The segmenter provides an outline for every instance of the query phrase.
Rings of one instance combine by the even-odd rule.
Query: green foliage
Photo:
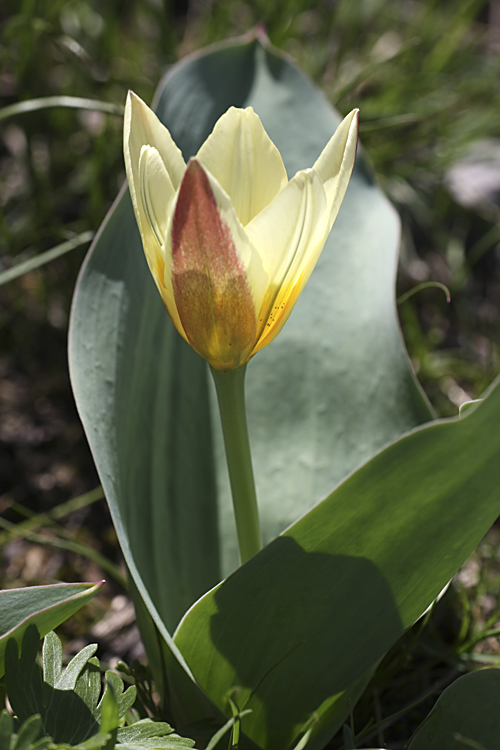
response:
[[[99,750],[103,748],[107,750],[110,737],[110,734],[98,734],[86,741],[75,745],[71,745],[65,742],[61,743],[54,743],[50,737],[39,737],[43,731],[43,726],[40,716],[34,715],[28,718],[19,728],[17,732],[14,731],[14,721],[8,712],[5,710],[0,713],[0,750]],[[114,744],[108,750],[113,750]]]
[[[149,719],[143,719],[131,725],[118,729],[118,747],[122,750],[138,750],[143,748],[153,750],[185,750],[195,745],[194,741],[174,734],[172,728],[164,722],[154,722]]]
[[[368,669],[375,667],[382,656],[415,621],[452,576],[498,515],[500,474],[497,442],[490,439],[500,415],[500,386],[489,394],[485,403],[460,420],[430,424],[393,443],[345,481],[336,491],[191,608],[173,638],[201,687],[214,699],[222,710],[227,710],[227,693],[231,686],[239,685],[240,706],[253,709],[242,728],[262,747],[287,748],[310,715],[316,714],[319,729],[313,731],[311,747],[320,747],[342,724],[348,714],[352,688]],[[300,682],[290,695],[286,686]]]
[[[124,692],[123,682],[117,675],[107,672],[106,677],[106,690],[100,702],[101,684],[99,661],[92,656],[98,648],[96,644],[88,645],[74,657],[62,674],[62,646],[58,637],[52,632],[45,638],[43,650],[43,674],[37,662],[39,635],[34,625],[26,630],[20,657],[14,640],[9,641],[6,653],[6,683],[9,700],[16,715],[22,721],[26,721],[33,713],[41,716],[44,734],[51,736],[55,742],[82,743],[97,732],[102,721],[102,706],[107,704],[108,713],[116,708],[116,721],[112,729],[118,727],[118,720],[122,718],[135,701],[136,690],[133,685]],[[110,707],[106,694],[112,690],[113,700]],[[111,719],[106,716],[106,732]]]
[[[102,586],[102,582],[95,584],[59,584],[0,591],[0,678],[4,672],[4,654],[8,641],[13,638],[20,643],[27,628],[33,625],[37,627],[39,633],[43,636],[77,611],[93,597]]]
[[[500,669],[488,669],[471,673],[460,678],[444,691],[434,707],[417,732],[409,746],[409,750],[463,750],[468,747],[474,750],[496,750],[500,745]]]
[[[39,715],[34,715],[22,724],[17,733],[14,733],[14,721],[10,714],[4,709],[0,714],[0,748],[3,750],[53,750],[53,744],[50,738],[39,739],[42,729],[42,723]]]
[[[25,632],[20,656],[14,638],[8,642],[6,656],[6,681],[8,698],[15,714],[15,725],[8,711],[0,713],[0,750],[92,750],[100,748],[111,750],[117,745],[125,750],[184,750],[194,745],[194,741],[177,736],[166,722],[154,722],[149,719],[137,720],[129,716],[133,723],[124,727],[125,719],[136,699],[136,688],[132,685],[125,690],[123,682],[117,674],[107,670],[105,676],[106,688],[101,698],[101,674],[99,662],[93,655],[98,647],[93,643],[80,651],[62,672],[62,646],[59,638],[52,632],[45,637],[43,648],[43,670],[37,662],[39,635],[35,625],[31,625]]]

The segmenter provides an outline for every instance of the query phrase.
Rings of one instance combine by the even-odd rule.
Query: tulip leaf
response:
[[[29,625],[33,624],[37,626],[41,638],[76,612],[93,597],[102,586],[103,582],[95,583],[57,584],[13,589],[0,591],[0,676],[4,675],[4,658],[7,641],[13,637],[20,645],[24,634]]]
[[[174,638],[198,683],[228,715],[227,698],[232,689],[238,696],[238,708],[253,709],[242,723],[242,730],[262,747],[285,750],[295,739],[313,714],[318,718],[308,747],[321,747],[339,729],[349,712],[343,694],[376,663],[442,590],[500,512],[500,438],[497,427],[500,416],[500,386],[495,388],[484,403],[463,418],[436,422],[413,431],[386,448],[346,480],[333,493],[190,609]],[[443,741],[429,747],[452,747]]]
[[[462,676],[444,691],[437,701],[434,707],[417,731],[408,749],[410,750],[463,750],[467,747],[486,750],[494,750],[500,747],[500,669],[486,669]]]
[[[237,545],[216,399],[206,363],[195,354],[172,327],[146,264],[128,193],[123,190],[96,237],[79,279],[72,310],[70,337],[70,366],[74,393],[131,576],[142,633],[159,686],[179,717],[188,704],[186,721],[225,720],[193,680],[170,635],[187,608],[237,566]],[[411,370],[398,327],[394,290],[399,234],[398,215],[377,186],[361,152],[345,200],[318,265],[280,336],[249,363],[247,378],[248,417],[264,536],[266,543],[323,499],[336,485],[383,446],[433,416]],[[156,95],[156,110],[187,158],[196,152],[229,105],[253,106],[281,152],[289,175],[312,165],[340,121],[322,94],[289,60],[253,36],[234,41],[192,57],[171,68]],[[358,693],[366,675],[353,691]]]

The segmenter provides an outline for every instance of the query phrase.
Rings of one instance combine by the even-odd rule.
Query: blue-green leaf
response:
[[[77,611],[93,597],[102,586],[103,582],[93,584],[89,583],[67,584],[58,584],[0,591],[0,676],[4,675],[4,655],[7,642],[10,638],[15,638],[17,642],[21,643],[26,628],[32,623],[36,625],[41,638]]]

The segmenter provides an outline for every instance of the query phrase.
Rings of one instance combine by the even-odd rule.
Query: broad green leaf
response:
[[[367,672],[432,602],[480,540],[500,512],[500,434],[500,386],[496,386],[482,404],[470,409],[464,417],[436,422],[413,431],[386,448],[346,480],[333,493],[214,590],[197,602],[184,618],[174,638],[198,683],[228,715],[227,693],[238,688],[238,707],[253,709],[243,722],[243,729],[261,748],[285,750],[315,713],[318,718],[309,745],[310,749],[322,747],[342,724],[350,710],[344,694]]]
[[[4,675],[4,658],[6,643],[12,636],[20,644],[26,629],[32,622],[36,625],[41,638],[67,619],[91,599],[102,586],[103,582],[94,584],[89,583],[67,584],[58,584],[0,591],[0,676]]]
[[[417,731],[408,750],[465,750],[470,747],[479,750],[498,750],[500,746],[500,669],[488,669],[465,675],[457,680],[443,692],[430,713]]]

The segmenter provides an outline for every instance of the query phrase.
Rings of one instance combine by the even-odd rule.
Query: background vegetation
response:
[[[40,97],[81,97],[111,104],[120,113],[129,87],[149,102],[163,71],[180,57],[200,47],[245,32],[262,22],[272,42],[293,55],[343,113],[361,107],[361,139],[379,180],[403,218],[403,237],[398,296],[429,280],[448,286],[451,302],[439,288],[424,288],[399,304],[403,332],[416,371],[439,416],[454,416],[462,402],[479,396],[500,369],[500,230],[499,223],[500,185],[500,2],[494,0],[279,0],[271,4],[262,0],[2,0],[0,7],[0,108]],[[103,594],[62,629],[69,652],[76,651],[88,636],[99,641],[104,660],[142,655],[125,591],[120,555],[104,501],[93,465],[72,401],[66,365],[67,326],[73,287],[86,250],[83,243],[66,255],[0,287],[0,541],[3,545],[0,567],[1,587],[47,582],[109,579]],[[97,230],[124,179],[120,114],[59,106],[15,114],[0,110],[0,273],[72,238],[87,238]],[[458,672],[484,664],[500,665],[500,650],[495,631],[500,622],[498,530],[494,528],[425,624],[417,626],[391,654],[355,716],[357,732],[372,715],[377,721],[427,695],[437,682],[442,689]],[[432,696],[372,739],[396,748],[408,729],[434,703]]]

